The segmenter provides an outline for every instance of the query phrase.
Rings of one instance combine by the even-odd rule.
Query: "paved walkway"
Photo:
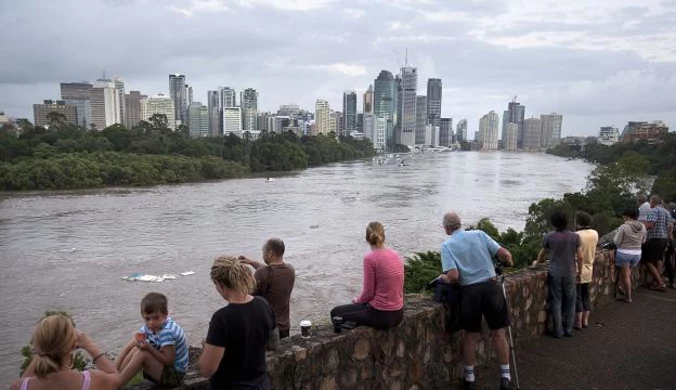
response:
[[[635,390],[657,390],[676,389],[676,289],[657,293],[641,287],[633,293],[633,303],[615,302],[591,314],[589,328],[576,332],[573,338],[555,339],[547,336],[526,342],[517,347],[517,362],[521,389],[528,390],[586,389]],[[480,380],[484,383],[481,389],[498,389],[499,372],[495,367],[481,367]]]

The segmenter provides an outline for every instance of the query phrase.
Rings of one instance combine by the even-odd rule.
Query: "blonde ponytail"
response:
[[[211,280],[227,288],[238,291],[243,293],[250,294],[255,290],[255,281],[247,265],[244,264],[234,257],[230,256],[219,256],[214,262],[211,268]]]
[[[43,378],[50,374],[58,371],[67,364],[67,359],[72,359],[71,355],[77,336],[71,319],[63,315],[58,314],[45,317],[39,321],[32,338],[35,354],[33,358],[37,360],[35,372],[38,377]],[[71,360],[68,364],[73,364]]]

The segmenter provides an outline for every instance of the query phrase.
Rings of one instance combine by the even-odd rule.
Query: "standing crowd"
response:
[[[279,340],[290,335],[290,298],[295,282],[295,268],[284,261],[285,246],[282,240],[273,237],[262,246],[262,263],[245,257],[221,256],[213,262],[210,274],[216,292],[228,303],[212,315],[199,361],[200,374],[209,379],[209,389],[240,389],[263,390],[272,388],[266,370],[266,351],[276,348]],[[141,301],[139,310],[144,323],[112,362],[86,334],[75,330],[71,319],[62,315],[52,315],[39,320],[32,337],[33,359],[21,378],[11,385],[12,390],[37,390],[58,388],[66,390],[117,389],[141,372],[145,378],[167,388],[180,384],[189,365],[188,347],[185,332],[169,315],[168,299],[160,293],[149,293]],[[458,284],[461,290],[460,325],[465,332],[462,341],[465,389],[475,389],[476,350],[483,319],[487,322],[501,372],[499,389],[512,390],[508,341],[505,332],[510,323],[508,304],[496,276],[494,258],[507,267],[513,265],[512,254],[481,230],[464,231],[458,213],[450,212],[443,216],[443,227],[448,237],[441,246],[441,282]],[[575,232],[569,230],[566,215],[558,210],[549,219],[555,231],[545,236],[536,263],[549,258],[549,296],[556,337],[573,336],[573,329],[579,330],[588,327],[591,308],[589,294],[598,235],[591,227],[591,215],[579,211],[575,217]],[[363,291],[348,304],[336,307],[330,313],[332,319],[339,317],[344,321],[381,329],[396,327],[402,322],[404,305],[404,264],[400,254],[385,245],[385,228],[379,221],[367,225],[365,238],[371,250],[363,258]],[[662,206],[659,197],[652,196],[647,208],[642,201],[638,212],[628,209],[624,214],[625,223],[620,227],[614,240],[617,247],[616,266],[621,270],[620,279],[625,302],[631,302],[631,269],[643,262],[656,280],[652,288],[659,290],[666,288],[660,273],[663,262],[670,286],[674,287],[673,244],[673,219]],[[86,350],[97,368],[80,373],[72,370],[73,351],[78,348]],[[668,242],[671,249],[668,260],[663,261]]]

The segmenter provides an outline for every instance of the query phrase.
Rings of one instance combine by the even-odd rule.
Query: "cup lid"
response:
[[[312,322],[308,320],[304,320],[300,322],[300,326],[311,326]]]

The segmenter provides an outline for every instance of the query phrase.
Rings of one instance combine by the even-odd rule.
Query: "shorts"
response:
[[[631,268],[636,267],[641,259],[641,255],[636,254],[636,255],[629,254],[621,252],[622,251],[617,251],[615,257],[615,267],[623,267],[627,266]]]
[[[143,374],[144,379],[148,380],[161,386],[170,388],[177,387],[181,384],[185,373],[178,372],[174,366],[164,366],[161,376],[161,379],[159,383],[155,381],[152,377],[145,372]]]
[[[642,261],[646,263],[655,263],[663,260],[668,241],[666,238],[664,239],[649,239],[646,243],[642,251]]]
[[[495,330],[504,328],[510,325],[509,313],[507,303],[500,285],[492,279],[488,281],[466,286],[462,286],[462,293],[460,311],[460,321],[462,329],[472,333],[481,331],[482,317],[485,318],[488,325],[491,330]]]

